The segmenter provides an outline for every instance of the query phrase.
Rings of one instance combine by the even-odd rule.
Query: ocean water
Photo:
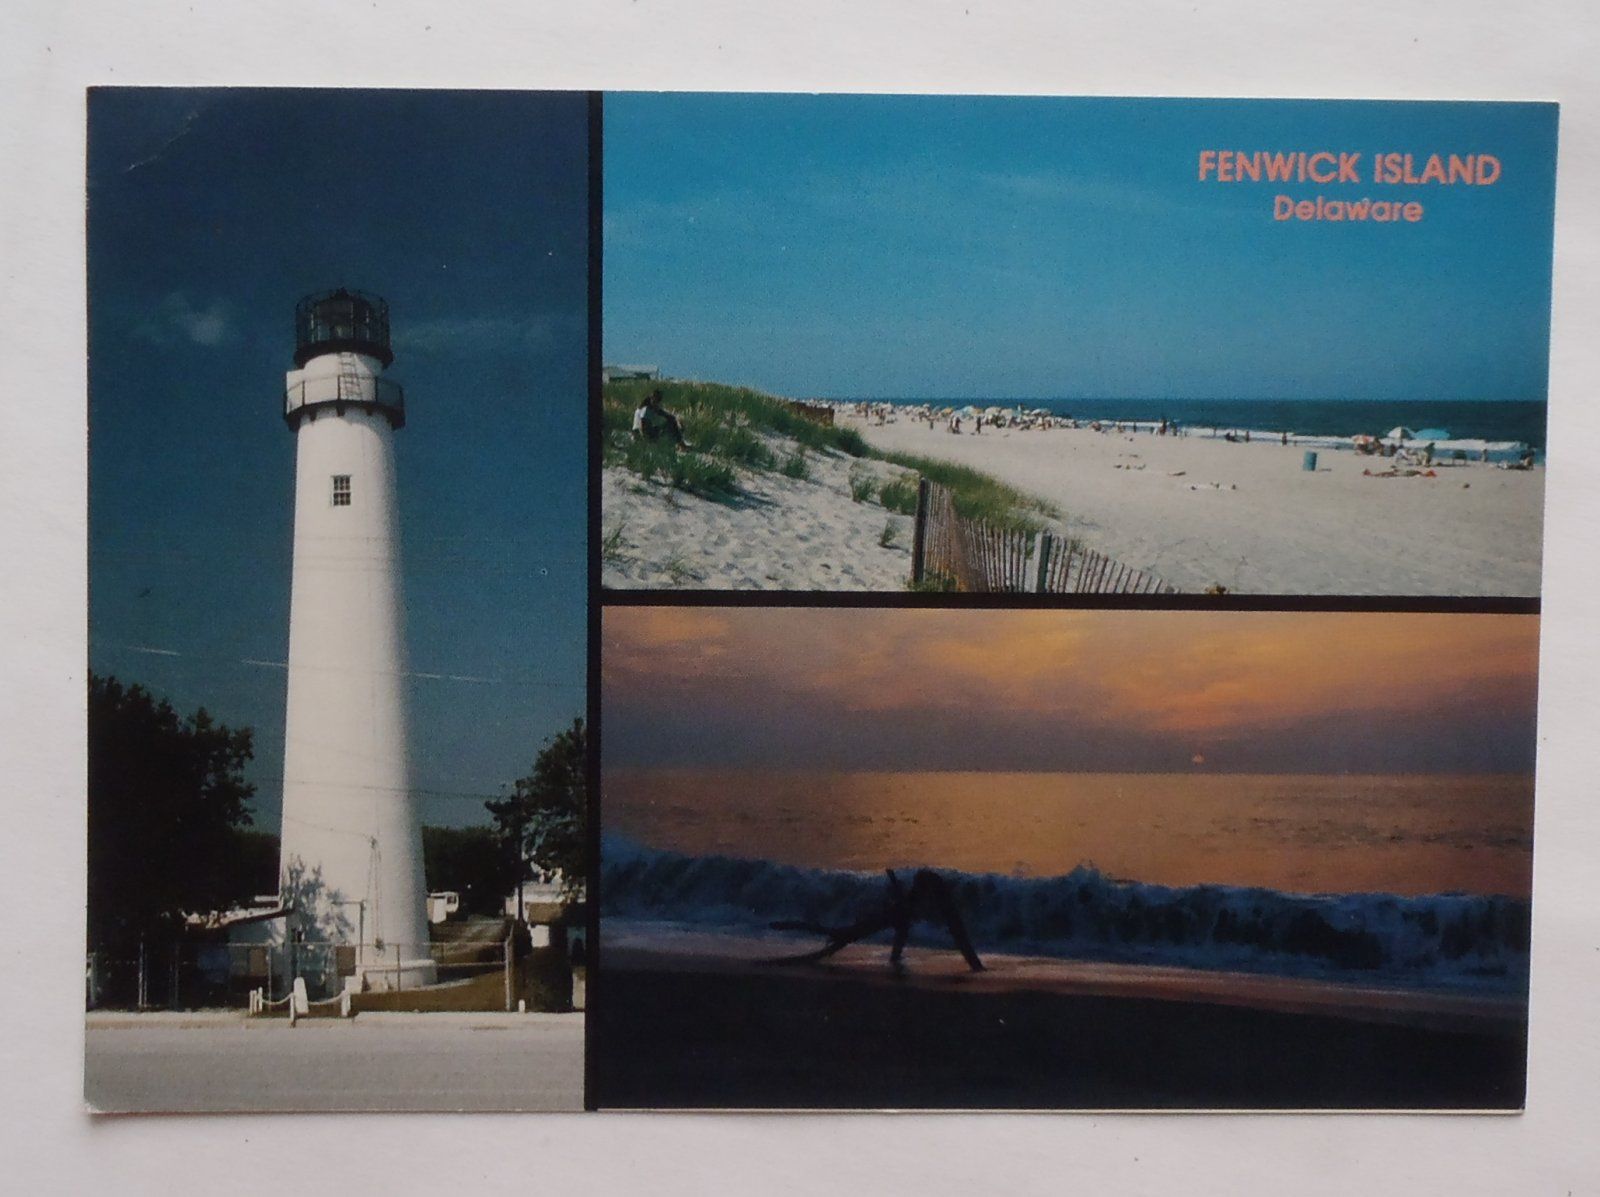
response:
[[[1340,775],[820,772],[607,769],[604,794],[605,826],[640,844],[689,855],[747,856],[800,867],[870,871],[924,865],[1025,878],[1054,877],[1086,864],[1109,877],[1169,886],[1224,884],[1302,893],[1387,892],[1406,896],[1458,892],[1527,898],[1531,887],[1532,777],[1525,775]]]
[[[1527,980],[1530,921],[1532,785],[1524,776],[1421,777],[1096,774],[848,774],[612,769],[606,775],[601,897],[603,916],[752,933],[783,919],[846,924],[884,896],[883,868],[935,867],[953,885],[979,950],[1518,994]],[[912,941],[945,948],[941,931],[922,927]]]
[[[891,402],[897,405],[976,406],[1043,408],[1058,415],[1086,419],[1137,421],[1175,420],[1192,427],[1213,427],[1314,436],[1380,435],[1399,425],[1414,429],[1441,428],[1454,439],[1522,442],[1542,452],[1546,442],[1546,402],[1540,401],[1271,400],[1051,399],[986,398],[982,399],[944,399],[932,397],[884,399],[851,396],[847,401]]]

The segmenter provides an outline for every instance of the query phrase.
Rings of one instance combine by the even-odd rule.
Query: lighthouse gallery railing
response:
[[[375,376],[334,375],[326,377],[299,381],[286,386],[284,412],[287,419],[303,407],[327,404],[348,404],[385,408],[398,416],[397,426],[404,421],[404,388],[395,381]]]

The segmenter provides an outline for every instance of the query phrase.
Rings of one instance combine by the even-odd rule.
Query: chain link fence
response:
[[[294,978],[304,978],[309,996],[318,1000],[336,997],[361,964],[357,945],[309,942],[248,944],[181,941],[144,945],[132,951],[92,951],[86,954],[85,997],[87,1009],[186,1010],[250,1006],[250,993],[260,990],[267,1002],[279,1002],[291,992]],[[458,981],[504,971],[515,950],[509,932],[479,939],[419,944],[368,945],[362,970],[371,988],[400,991],[417,986],[428,971],[417,963],[429,961],[434,982]],[[583,938],[559,936],[570,963],[582,964]],[[535,949],[551,948],[550,928],[533,927],[530,946]]]

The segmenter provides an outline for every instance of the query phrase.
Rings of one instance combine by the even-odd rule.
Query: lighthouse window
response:
[[[332,506],[351,506],[351,477],[347,475],[333,475],[332,480]]]

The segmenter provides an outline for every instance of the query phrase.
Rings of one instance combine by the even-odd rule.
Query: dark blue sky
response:
[[[658,363],[668,372],[801,394],[856,396],[1197,398],[1540,399],[1546,398],[1556,119],[1554,104],[1512,104],[851,96],[607,94],[605,99],[605,353],[608,361]],[[1359,151],[1365,181],[1376,153],[1493,153],[1505,169],[1493,187],[1200,183],[1195,175],[1201,149]],[[1427,213],[1419,225],[1275,222],[1274,194],[1419,200]]]
[[[90,667],[145,684],[187,712],[202,704],[226,722],[255,727],[260,825],[277,830],[291,553],[294,439],[281,420],[283,373],[293,365],[292,307],[301,294],[340,284],[377,292],[391,303],[396,376],[407,388],[407,427],[397,436],[410,659],[413,676],[413,756],[426,822],[481,822],[482,800],[443,795],[490,794],[528,770],[541,742],[583,712],[585,684],[587,112],[583,95],[481,92],[94,90],[89,101]]]

